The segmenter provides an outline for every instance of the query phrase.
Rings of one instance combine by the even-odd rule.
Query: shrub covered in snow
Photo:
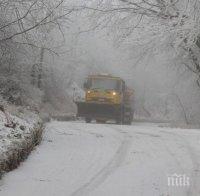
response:
[[[12,121],[15,126],[11,127],[10,128],[7,124],[7,120],[4,113],[0,111],[0,174],[5,173],[3,172],[9,171],[17,167],[20,162],[25,159],[34,147],[36,145],[40,142],[41,137],[42,133],[42,124],[37,115],[30,112],[27,112],[27,114],[23,114],[25,118],[22,118],[8,114],[8,118]]]

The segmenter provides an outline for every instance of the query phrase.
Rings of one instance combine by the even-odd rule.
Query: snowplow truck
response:
[[[119,77],[115,77],[110,75],[89,75],[84,84],[85,96],[85,100],[83,101],[75,102],[77,106],[77,117],[84,117],[86,122],[89,123],[93,120],[95,120],[98,122],[104,123],[109,120],[114,120],[118,124],[131,124],[133,118],[132,99],[133,95],[133,91],[128,88],[127,87],[124,80]]]

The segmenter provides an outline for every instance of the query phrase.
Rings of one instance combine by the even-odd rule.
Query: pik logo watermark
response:
[[[179,174],[173,173],[175,174],[169,175],[167,176],[167,180],[168,186],[177,187],[183,187],[190,186],[190,178],[185,175],[187,174]]]

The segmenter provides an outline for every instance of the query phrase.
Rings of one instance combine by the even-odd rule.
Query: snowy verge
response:
[[[6,119],[4,113],[0,112],[0,179],[2,175],[2,174],[11,170],[15,169],[20,163],[22,161],[27,158],[27,157],[32,150],[40,141],[42,136],[43,124],[38,115],[32,113],[27,111],[27,112],[22,114],[18,117],[10,114],[11,113],[8,114],[10,118],[15,124],[16,125],[14,128],[10,128],[5,126],[6,122]]]

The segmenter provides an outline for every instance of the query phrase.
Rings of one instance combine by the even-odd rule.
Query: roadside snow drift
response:
[[[41,127],[42,125],[39,119],[36,115],[26,116],[27,117],[23,119],[15,116],[9,115],[10,119],[14,122],[15,126],[12,128],[6,127],[5,125],[7,122],[4,113],[0,112],[0,178],[3,173],[11,170],[17,167],[20,162],[25,159],[36,144],[40,141],[42,132],[42,128]]]

